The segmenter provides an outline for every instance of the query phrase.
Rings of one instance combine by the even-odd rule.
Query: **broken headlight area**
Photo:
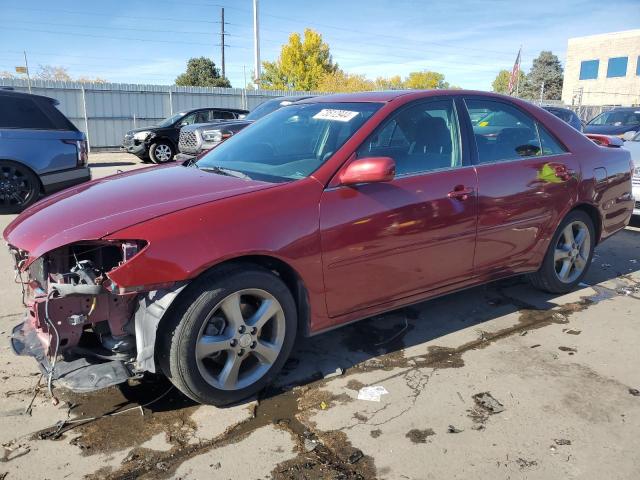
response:
[[[145,247],[145,241],[95,241],[76,243],[56,249],[28,264],[25,260],[25,252],[11,250],[16,259],[17,277],[23,283],[27,310],[25,321],[14,329],[11,342],[16,353],[35,356],[44,373],[51,376],[65,386],[75,391],[89,391],[120,383],[135,374],[136,345],[134,315],[138,302],[136,293],[125,293],[109,279],[109,272],[129,261]]]

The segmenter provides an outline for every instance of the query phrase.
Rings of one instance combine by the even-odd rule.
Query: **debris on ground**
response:
[[[530,348],[536,348],[541,346],[541,344],[535,344],[529,347]]]
[[[579,335],[581,332],[581,330],[569,329],[567,330],[565,330],[564,333],[572,335]]]
[[[3,448],[3,454],[1,458],[0,457],[0,462],[8,462],[23,456],[30,452],[30,447],[25,445],[19,445],[18,447],[12,448],[5,446]]]
[[[464,429],[462,429],[458,428],[453,425],[449,425],[448,428],[447,432],[450,433],[460,433],[464,431]]]
[[[472,397],[475,402],[478,406],[486,411],[491,414],[496,414],[501,412],[505,410],[504,406],[498,401],[488,392],[484,392],[473,395]]]
[[[0,480],[5,480],[7,477],[9,472],[2,472],[4,473],[0,473]]]
[[[324,374],[324,379],[327,379],[335,377],[342,376],[344,373],[344,369],[340,368],[342,367],[337,367],[336,370],[325,375]]]
[[[325,410],[329,408],[329,405],[324,401],[323,400],[320,404],[320,406],[321,410]]]
[[[564,352],[568,352],[569,355],[573,355],[573,354],[577,353],[578,350],[577,349],[572,347],[561,346],[557,348],[559,349],[559,350]]]
[[[414,443],[427,443],[428,437],[436,435],[432,428],[428,428],[423,430],[417,429],[411,429],[406,433],[405,437],[410,439]]]
[[[482,423],[474,425],[471,428],[474,430],[480,431],[485,429],[485,428],[484,424],[480,424]]]
[[[634,396],[640,396],[640,390],[633,388],[629,388],[629,393]]]
[[[352,453],[350,454],[348,458],[348,462],[351,464],[357,463],[358,461],[364,457],[364,455],[362,451],[358,449],[357,449]]]
[[[521,458],[517,458],[516,462],[521,469],[531,468],[532,467],[537,466],[537,461],[535,460],[529,460]]]
[[[370,436],[373,438],[378,438],[382,433],[382,431],[380,429],[370,430]]]
[[[166,471],[169,469],[169,465],[165,462],[161,462],[163,461],[156,463],[156,467],[157,469],[162,471]]]
[[[381,396],[389,393],[384,386],[379,385],[375,386],[367,386],[360,389],[358,393],[357,399],[369,401],[380,402]]]
[[[567,439],[554,439],[555,444],[558,445],[571,445],[571,441]]]

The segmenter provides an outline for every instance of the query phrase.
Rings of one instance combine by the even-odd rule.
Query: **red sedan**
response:
[[[551,114],[524,101],[486,93],[457,90],[368,93],[317,97],[280,109],[250,126],[194,163],[141,170],[91,182],[45,199],[20,215],[4,232],[25,287],[26,321],[15,328],[12,341],[15,352],[34,355],[51,380],[78,391],[87,391],[123,382],[146,371],[164,373],[181,391],[198,402],[222,405],[251,396],[273,380],[289,355],[297,335],[313,335],[369,316],[504,277],[527,274],[535,286],[554,293],[568,292],[579,283],[589,269],[595,245],[626,226],[633,210],[630,157],[625,150],[599,146]]]

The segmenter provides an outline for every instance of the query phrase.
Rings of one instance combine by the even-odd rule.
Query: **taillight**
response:
[[[82,167],[86,166],[88,162],[88,145],[86,140],[77,140],[79,141],[71,140],[62,140],[64,143],[76,146],[77,156],[77,166]]]
[[[82,167],[87,165],[88,161],[88,146],[86,140],[81,140],[76,142],[78,158],[77,156],[77,163],[78,167]]]
[[[618,148],[623,146],[624,142],[618,137],[599,134],[585,134],[588,138],[598,145],[605,147],[611,147]]]

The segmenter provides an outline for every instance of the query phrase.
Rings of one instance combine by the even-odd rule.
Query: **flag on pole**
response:
[[[518,54],[511,73],[509,81],[508,88],[509,95],[513,95],[512,94],[516,87],[519,79],[520,66],[521,58],[521,49],[519,49]]]

